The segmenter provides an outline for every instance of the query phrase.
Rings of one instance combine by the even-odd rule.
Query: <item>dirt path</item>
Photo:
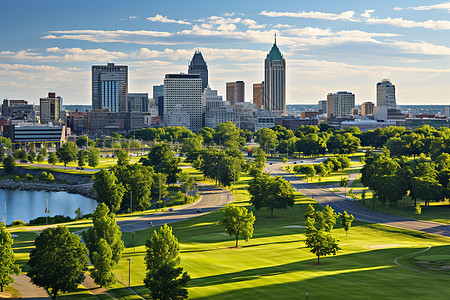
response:
[[[13,276],[16,282],[15,284],[11,284],[11,286],[18,290],[20,292],[21,298],[21,299],[32,300],[44,300],[51,299],[46,291],[42,288],[38,287],[32,283],[30,282],[30,278],[28,277],[23,273],[18,276]]]

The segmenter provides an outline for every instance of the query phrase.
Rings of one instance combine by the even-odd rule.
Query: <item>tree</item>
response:
[[[93,147],[95,145],[95,141],[94,141],[90,139],[86,136],[81,136],[77,138],[76,143],[77,147],[81,148],[84,147],[87,149],[89,147]]]
[[[144,166],[152,166],[156,173],[162,173],[167,175],[167,182],[173,184],[177,181],[176,174],[182,170],[178,167],[180,159],[176,157],[174,153],[170,148],[170,147],[166,142],[161,144],[155,144],[150,150],[147,157],[140,160]]]
[[[112,260],[112,251],[110,247],[106,241],[102,238],[100,238],[97,244],[97,251],[92,256],[92,261],[94,268],[91,273],[93,279],[96,284],[100,285],[100,287],[109,286],[116,282],[115,274],[111,271],[115,264]]]
[[[320,257],[332,254],[335,255],[338,250],[340,250],[336,241],[329,232],[322,229],[318,229],[314,227],[315,219],[313,218],[308,218],[306,221],[306,233],[305,231],[306,238],[305,243],[312,253],[317,256],[317,263],[320,264]]]
[[[265,149],[266,154],[269,150],[276,148],[275,147],[277,146],[278,142],[277,134],[272,129],[266,128],[261,128],[256,132],[257,141],[262,149]]]
[[[327,205],[321,212],[316,212],[315,217],[316,224],[318,225],[320,230],[323,230],[327,232],[330,232],[333,228],[336,223],[336,220],[338,216],[334,211],[334,210],[331,206]]]
[[[358,149],[361,143],[360,139],[347,132],[348,133],[341,134],[337,134],[330,138],[329,142],[327,144],[329,150],[334,153],[344,154],[348,154],[355,153],[357,149]]]
[[[36,158],[36,151],[34,149],[30,149],[32,150],[29,150],[29,154],[28,154],[27,158],[30,163],[33,163]]]
[[[123,196],[125,189],[121,183],[118,183],[117,179],[113,172],[106,170],[101,170],[93,176],[94,182],[93,186],[97,194],[96,199],[98,203],[105,203],[108,207],[111,212],[117,211],[120,207]]]
[[[16,149],[13,154],[16,159],[24,160],[27,159],[27,153],[25,149],[21,148],[22,149]]]
[[[85,150],[80,150],[79,152],[78,150],[77,156],[78,166],[81,168],[85,166],[85,160],[87,153],[87,151]]]
[[[98,244],[100,239],[104,239],[111,249],[112,253],[111,259],[113,264],[117,264],[121,257],[124,248],[124,244],[121,238],[122,234],[119,227],[116,222],[114,213],[110,213],[109,208],[104,204],[102,203],[97,206],[93,216],[93,224],[94,226],[85,231],[81,234],[89,251],[89,255],[92,261],[94,252],[99,252]]]
[[[144,282],[145,286],[150,289],[152,299],[162,299],[166,300],[173,299],[186,299],[188,296],[188,291],[184,288],[190,279],[189,275],[179,266],[181,260],[179,256],[180,247],[177,239],[172,233],[172,228],[166,224],[157,231],[154,231],[152,237],[146,241],[146,253],[145,260],[147,269],[147,273]]]
[[[38,163],[40,163],[44,161],[44,156],[41,154],[39,154],[36,159]]]
[[[284,209],[294,206],[294,191],[289,182],[283,179],[279,176],[273,177],[266,173],[262,175],[254,178],[251,182],[248,190],[251,196],[250,204],[254,205],[257,210],[263,207],[269,208],[271,212],[271,216],[273,216],[273,209]]]
[[[100,150],[96,148],[92,147],[90,147],[87,154],[88,158],[88,165],[93,168],[94,168],[98,165],[99,161]]]
[[[55,153],[56,152],[50,152],[48,156],[48,163],[54,165],[58,162],[58,159]]]
[[[6,172],[9,173],[13,173],[16,165],[16,163],[15,159],[13,155],[8,155],[3,161],[3,166]]]
[[[222,210],[223,214],[223,218],[220,222],[226,233],[231,236],[235,236],[235,247],[238,247],[238,242],[240,236],[246,241],[247,241],[252,237],[254,228],[253,227],[255,220],[253,213],[248,211],[245,207],[235,206],[231,203],[225,206]]]
[[[192,137],[184,139],[182,144],[181,151],[182,153],[186,154],[186,162],[192,162],[196,160],[200,154],[202,147],[203,143],[203,139],[202,135],[197,135]]]
[[[194,178],[191,176],[190,176],[188,172],[181,172],[177,174],[177,176],[178,180],[182,182],[182,187],[184,188],[186,196],[188,196],[188,192],[191,190],[194,185]]]
[[[236,128],[235,124],[229,121],[222,123],[218,124],[215,130],[214,135],[214,141],[217,145],[222,146],[226,148],[237,148],[241,145],[241,139],[240,132],[238,128]],[[242,142],[246,143],[243,137]]]
[[[265,167],[266,161],[266,157],[265,153],[261,148],[257,148],[255,151],[256,153],[255,158],[251,164],[250,163],[249,173],[251,176],[256,177],[262,175],[263,172]]]
[[[348,184],[348,178],[344,177],[342,179],[341,177],[340,184],[339,182],[340,187],[344,187],[345,189],[345,195],[346,193],[346,188]]]
[[[129,164],[129,160],[130,160],[128,151],[124,150],[119,150],[117,154],[117,165],[120,166],[124,166]]]
[[[47,147],[45,143],[42,145],[41,151],[40,149],[40,154],[45,158],[48,154]]]
[[[315,216],[315,209],[313,205],[309,204],[306,210],[305,211],[305,220],[307,220],[309,218],[314,218]]]
[[[78,151],[76,145],[72,142],[68,142],[64,144],[63,145],[63,146],[58,149],[57,148],[56,154],[59,160],[64,163],[65,168],[67,164],[76,160]]]
[[[9,285],[9,284],[14,282],[14,279],[10,275],[14,274],[18,276],[21,270],[19,266],[15,262],[15,256],[11,246],[12,246],[13,242],[12,238],[10,233],[6,231],[6,227],[4,223],[0,221],[0,255],[1,259],[0,270],[0,292],[3,292],[4,287]]]
[[[344,228],[344,229],[346,233],[346,237],[347,235],[349,230],[354,219],[354,217],[353,215],[349,215],[345,210],[343,214],[339,214],[341,218],[341,223]]]
[[[32,283],[43,288],[56,299],[58,292],[71,292],[76,290],[77,286],[83,282],[85,278],[84,273],[88,265],[88,251],[85,246],[80,240],[80,237],[73,233],[69,232],[68,228],[63,226],[59,226],[55,228],[48,228],[42,231],[40,235],[35,240],[35,247],[30,253],[30,258],[28,262],[30,269],[27,275],[31,278]]]

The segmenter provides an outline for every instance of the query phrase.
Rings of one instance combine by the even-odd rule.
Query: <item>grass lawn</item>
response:
[[[216,212],[173,224],[174,234],[178,237],[181,247],[182,266],[186,269],[192,278],[189,287],[189,295],[191,299],[302,299],[308,291],[311,299],[397,299],[401,298],[422,299],[447,299],[450,291],[450,271],[444,268],[432,273],[414,260],[414,256],[398,259],[403,264],[426,273],[425,274],[397,266],[394,262],[395,258],[425,249],[431,244],[431,251],[450,252],[449,240],[441,238],[383,226],[363,223],[355,221],[347,237],[339,225],[333,231],[342,249],[337,255],[323,258],[320,265],[316,265],[316,257],[305,248],[302,228],[285,228],[294,225],[304,225],[303,216],[306,205],[314,201],[298,195],[295,208],[275,212],[275,217],[271,218],[267,210],[255,211],[256,217],[254,236],[249,242],[240,241],[240,248],[233,248],[234,244],[233,238],[225,235],[217,222],[221,216],[221,212]],[[127,258],[131,258],[131,284],[136,291],[144,296],[149,292],[141,285],[145,274],[144,256],[145,252],[145,239],[149,237],[153,228],[136,233],[137,248],[135,253],[132,248],[127,248],[116,272],[118,279],[125,284],[128,280],[128,265]],[[125,241],[132,239],[131,234],[124,234]],[[239,194],[240,205],[246,204],[241,201],[243,195]]]

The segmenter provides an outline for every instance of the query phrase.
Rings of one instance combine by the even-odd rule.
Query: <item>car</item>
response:
[[[201,208],[197,208],[197,213],[202,213],[202,209]]]
[[[297,164],[296,160],[295,162],[294,160],[293,164]]]
[[[171,207],[167,210],[170,212],[174,211],[173,210],[173,208]]]
[[[269,165],[272,165],[272,163],[269,163]]]
[[[156,225],[154,225],[152,221],[149,221],[148,224],[149,227],[156,227]]]

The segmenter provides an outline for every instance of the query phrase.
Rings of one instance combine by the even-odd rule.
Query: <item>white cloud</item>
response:
[[[226,11],[223,15],[227,17],[231,17],[235,15],[235,12],[227,13]]]
[[[372,13],[375,11],[373,10],[365,10],[365,12],[361,14],[361,17],[370,18]]]
[[[339,14],[319,12],[315,11],[305,12],[307,11],[293,12],[277,12],[273,11],[271,12],[263,11],[259,14],[269,17],[284,17],[307,18],[317,19],[330,20],[343,20],[356,22],[360,21],[354,17],[355,11],[346,11]]]
[[[182,20],[178,20],[170,19],[168,17],[157,14],[153,17],[148,17],[147,19],[153,22],[171,23],[181,24],[186,25],[190,25],[191,23]]]
[[[294,27],[293,25],[285,24],[277,24],[272,27],[280,29],[283,28],[290,28]]]
[[[92,49],[70,48],[66,48],[62,49],[57,47],[46,48],[46,52],[53,53],[50,55],[46,55],[26,50],[16,51],[18,52],[4,51],[0,52],[0,58],[18,61],[25,61],[48,62],[81,62],[100,61],[104,62],[116,59],[119,59],[128,57],[127,53],[106,50],[102,49]]]
[[[386,24],[398,27],[407,28],[423,28],[437,30],[450,29],[450,21],[442,20],[434,20],[420,21],[406,20],[402,18],[392,18],[390,17],[382,19],[371,17],[369,12],[367,17],[366,22],[370,24]]]
[[[411,42],[397,41],[392,43],[393,47],[398,47],[405,51],[406,52],[417,54],[433,55],[437,55],[450,56],[450,48],[445,46],[437,45],[422,41],[418,42]]]
[[[399,7],[394,7],[393,10],[397,11],[401,11],[403,9]]]
[[[232,31],[236,30],[236,25],[232,24],[222,24],[216,28],[219,30],[222,31]]]
[[[242,19],[242,24],[246,25],[247,26],[252,29],[259,29],[264,28],[267,26],[264,24],[257,24],[257,22],[251,19],[244,19],[243,21]]]
[[[440,4],[430,5],[414,7],[409,7],[409,9],[417,10],[420,11],[437,9],[442,10],[448,10],[450,13],[450,3],[442,3]]]

